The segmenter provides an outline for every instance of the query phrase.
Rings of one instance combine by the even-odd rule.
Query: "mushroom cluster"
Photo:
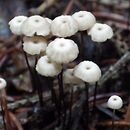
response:
[[[57,67],[60,68],[61,65],[66,64],[73,61],[78,57],[79,51],[77,44],[72,40],[67,38],[75,34],[79,31],[84,31],[86,30],[90,36],[91,36],[93,41],[102,42],[106,41],[106,40],[111,38],[113,34],[113,32],[110,26],[106,25],[107,24],[96,23],[96,19],[94,15],[90,12],[86,11],[80,11],[78,12],[77,12],[72,15],[62,15],[57,17],[53,20],[49,19],[49,18],[36,15],[28,17],[24,16],[17,16],[12,19],[9,23],[10,29],[15,35],[22,35],[23,37],[23,49],[27,54],[34,55],[40,55],[41,57],[38,61],[36,67],[37,72],[42,75],[47,76],[56,76],[58,73],[56,73],[57,72]],[[99,67],[94,63],[89,61],[85,61],[77,65],[74,69],[73,67],[73,72],[74,76],[75,76],[81,80],[83,80],[86,82],[95,82],[100,78],[101,74]],[[53,36],[57,36],[59,38],[57,38],[52,41],[51,42],[48,38]],[[51,66],[55,72],[55,73],[53,73],[54,71],[47,71],[49,66]],[[60,73],[61,68],[60,70],[59,68],[58,71]],[[86,68],[89,67],[89,69]]]
[[[22,35],[23,37],[22,42],[23,40],[23,50],[27,53],[31,55],[40,55],[40,57],[36,65],[36,70],[40,75],[48,77],[53,77],[58,75],[63,69],[63,65],[65,65],[71,62],[72,62],[78,57],[79,51],[77,44],[76,42],[69,38],[74,35],[79,31],[86,31],[86,34],[90,35],[92,40],[96,42],[104,42],[108,39],[112,38],[113,34],[112,28],[109,25],[105,24],[97,23],[96,20],[95,16],[90,12],[86,11],[81,11],[77,12],[72,15],[62,15],[57,17],[53,20],[52,20],[48,18],[37,15],[32,16],[28,17],[24,16],[17,16],[12,19],[9,23],[10,29],[15,35]],[[69,84],[78,84],[84,82],[88,83],[89,84],[93,83],[97,83],[101,76],[101,71],[98,65],[95,63],[91,61],[83,61],[77,65],[73,68],[67,68],[63,73],[64,83]],[[52,42],[52,39],[55,38]],[[51,36],[52,38],[50,39]]]

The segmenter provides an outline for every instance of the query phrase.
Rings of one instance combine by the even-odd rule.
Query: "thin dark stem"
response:
[[[1,111],[3,120],[4,130],[7,130],[6,126],[5,117],[4,110],[2,106],[2,99],[1,101]]]
[[[93,113],[95,111],[96,105],[96,98],[98,85],[98,82],[96,82],[95,85],[94,94],[93,107]]]
[[[44,103],[43,102],[43,94],[42,96],[43,91],[42,88],[42,84],[40,76],[36,71],[35,68],[38,60],[38,56],[36,56],[35,59],[34,69],[35,75],[34,73],[35,77],[33,78],[37,79],[36,78],[38,79],[34,81],[38,81],[38,83],[36,83],[37,91],[38,93],[40,106],[43,107]]]
[[[85,89],[86,93],[86,114],[85,112],[86,117],[85,115],[86,121],[86,130],[89,130],[89,89],[88,84],[85,83],[85,87],[86,91]]]
[[[60,119],[60,110],[59,109],[57,96],[54,89],[53,83],[53,79],[52,78],[48,78],[48,84],[51,91],[51,99],[52,101],[55,105],[58,117],[58,123]]]
[[[84,43],[83,32],[80,32],[80,44],[79,49],[80,55],[79,53],[80,61],[81,61],[85,59],[84,52]]]
[[[32,84],[34,91],[36,89],[38,93],[39,101],[41,108],[43,105],[43,98],[42,94],[41,83],[39,77],[39,76],[35,70],[35,66],[34,69],[34,73],[29,63],[28,58],[26,52],[25,53],[23,49],[23,52],[26,62],[30,75]],[[39,82],[36,83],[37,79]],[[36,60],[37,60],[37,59],[36,58]]]
[[[115,109],[113,109],[112,118],[112,130],[114,130],[114,125],[115,117],[114,119],[115,115]]]
[[[42,85],[41,81],[40,76],[36,71],[34,67],[35,77],[35,81],[37,81],[36,87],[38,95],[40,106],[41,107],[43,107],[43,103],[44,105],[43,100],[42,89]]]
[[[60,100],[60,109],[63,108],[63,130],[64,130],[65,127],[65,121],[66,121],[66,104],[65,103],[64,95],[66,95],[64,94],[64,86],[63,86],[63,69],[62,69],[62,72],[59,74],[59,76],[58,76],[58,83],[59,83],[59,100]],[[62,104],[63,104],[63,107],[62,107]],[[61,110],[60,111],[61,111]]]
[[[28,58],[26,52],[25,53],[23,49],[23,52],[27,66],[29,71],[32,76],[33,73],[31,67],[29,64]]]
[[[73,87],[71,88],[70,99],[69,112],[68,127],[69,128],[71,124],[72,112],[73,99]]]

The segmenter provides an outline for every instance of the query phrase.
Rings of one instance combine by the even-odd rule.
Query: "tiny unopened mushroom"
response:
[[[26,16],[17,16],[15,17],[10,21],[9,22],[10,29],[13,34],[20,35],[22,34],[22,29],[21,31],[22,28],[21,27],[23,23],[27,18]]]
[[[80,79],[74,76],[73,71],[75,69],[66,69],[63,74],[63,79],[65,84],[80,84],[84,82]]]
[[[25,36],[32,36],[37,35],[46,36],[50,34],[50,23],[44,18],[38,15],[33,15],[35,16],[32,16],[25,20],[22,25],[22,31]]]
[[[85,11],[80,11],[75,13],[71,16],[77,21],[78,25],[79,31],[82,31],[90,29],[96,22],[96,18],[95,17],[91,12]]]
[[[48,57],[48,59],[49,57],[51,61],[62,64],[64,63],[68,63],[72,61],[77,58],[77,57],[79,53],[78,47],[77,45],[73,40],[61,38],[56,38],[55,40],[50,43],[49,44],[46,49],[46,53]]]
[[[112,96],[108,99],[107,106],[112,109],[117,110],[115,109],[120,109],[123,105],[123,101],[122,100],[119,96],[115,95]]]
[[[36,36],[32,37],[24,37],[23,40],[23,50],[27,53],[31,55],[33,55],[40,54],[40,53],[45,51],[47,46],[47,42],[45,38],[44,40],[44,37]]]
[[[76,21],[71,17],[73,16],[66,15],[62,15],[57,17],[52,21],[51,27],[51,31],[53,35],[60,37],[69,37],[75,34],[78,30],[78,25]]]
[[[93,41],[98,42],[104,42],[108,39],[111,39],[113,35],[113,31],[111,27],[110,26],[106,24],[97,23],[88,31],[88,35],[90,35]]]
[[[112,96],[108,99],[107,106],[112,109],[113,109],[112,120],[112,130],[114,130],[114,125],[115,117],[114,119],[115,114],[115,110],[116,110],[120,109],[123,105],[123,101],[122,101],[121,97],[117,96],[118,95],[114,95]]]
[[[101,75],[101,71],[97,64],[93,63],[95,62],[89,61],[82,61],[84,62],[80,62],[74,69],[74,75],[84,81],[88,83],[94,83],[98,81],[100,79]]]
[[[45,56],[41,57],[38,61],[36,66],[36,70],[40,75],[48,77],[53,77],[57,75],[61,72],[62,68],[62,66],[60,64],[54,63],[49,60],[47,56]]]
[[[0,90],[5,88],[7,85],[7,83],[5,79],[1,78],[0,79]]]

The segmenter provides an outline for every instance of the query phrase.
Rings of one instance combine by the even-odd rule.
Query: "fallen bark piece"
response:
[[[108,71],[106,71],[100,79],[99,82],[99,86],[103,86],[106,81],[107,81],[116,74],[121,70],[119,69],[122,69],[125,64],[126,66],[126,62],[127,64],[130,60],[130,53],[128,50],[117,62],[108,69]]]

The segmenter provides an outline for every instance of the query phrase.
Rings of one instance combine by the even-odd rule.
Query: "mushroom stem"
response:
[[[84,108],[85,114],[86,124],[85,122],[86,128],[86,130],[89,130],[89,88],[87,83],[85,83],[85,94],[86,92],[85,96],[86,94],[86,99]]]
[[[80,42],[79,49],[80,55],[79,53],[80,61],[84,60],[84,56],[85,58],[84,53],[84,41],[83,32],[80,32]]]
[[[43,98],[42,94],[41,83],[38,75],[36,71],[35,70],[34,68],[34,72],[33,72],[29,63],[28,58],[26,52],[25,53],[23,49],[23,52],[26,62],[30,75],[32,86],[34,90],[37,90],[39,99],[40,106],[42,107],[43,105]],[[38,80],[40,85],[37,85],[36,80]],[[36,73],[36,77],[35,75]]]
[[[102,50],[101,45],[101,43],[97,43],[96,46],[96,63],[99,65],[101,57]]]
[[[73,100],[73,96],[74,92],[73,91],[73,87],[71,88],[70,99],[69,112],[69,117],[68,124],[68,128],[70,128],[72,115],[72,110]]]
[[[3,120],[4,130],[7,130],[6,126],[5,117],[4,111],[2,103],[2,99],[1,99],[0,103],[1,107],[1,111]],[[3,97],[0,97],[1,98]]]
[[[96,98],[98,85],[98,82],[95,83],[94,94],[93,107],[93,112],[95,112],[96,104]]]
[[[51,97],[52,103],[56,104],[55,105],[58,117],[58,122],[60,119],[60,114],[58,101],[57,96],[55,92],[54,85],[53,84],[53,80],[55,79],[51,78],[47,78],[48,85],[50,90],[51,90]],[[59,122],[58,123],[59,125]]]
[[[62,129],[64,130],[65,126],[66,116],[66,106],[64,96],[65,96],[64,93],[63,78],[63,67],[62,70],[60,74],[58,76],[59,92],[59,99],[60,105],[59,103],[60,107],[60,111],[61,111],[62,105],[63,103],[63,128]]]
[[[115,109],[113,109],[112,118],[112,130],[114,130],[114,125],[115,117],[114,119],[115,113]]]

